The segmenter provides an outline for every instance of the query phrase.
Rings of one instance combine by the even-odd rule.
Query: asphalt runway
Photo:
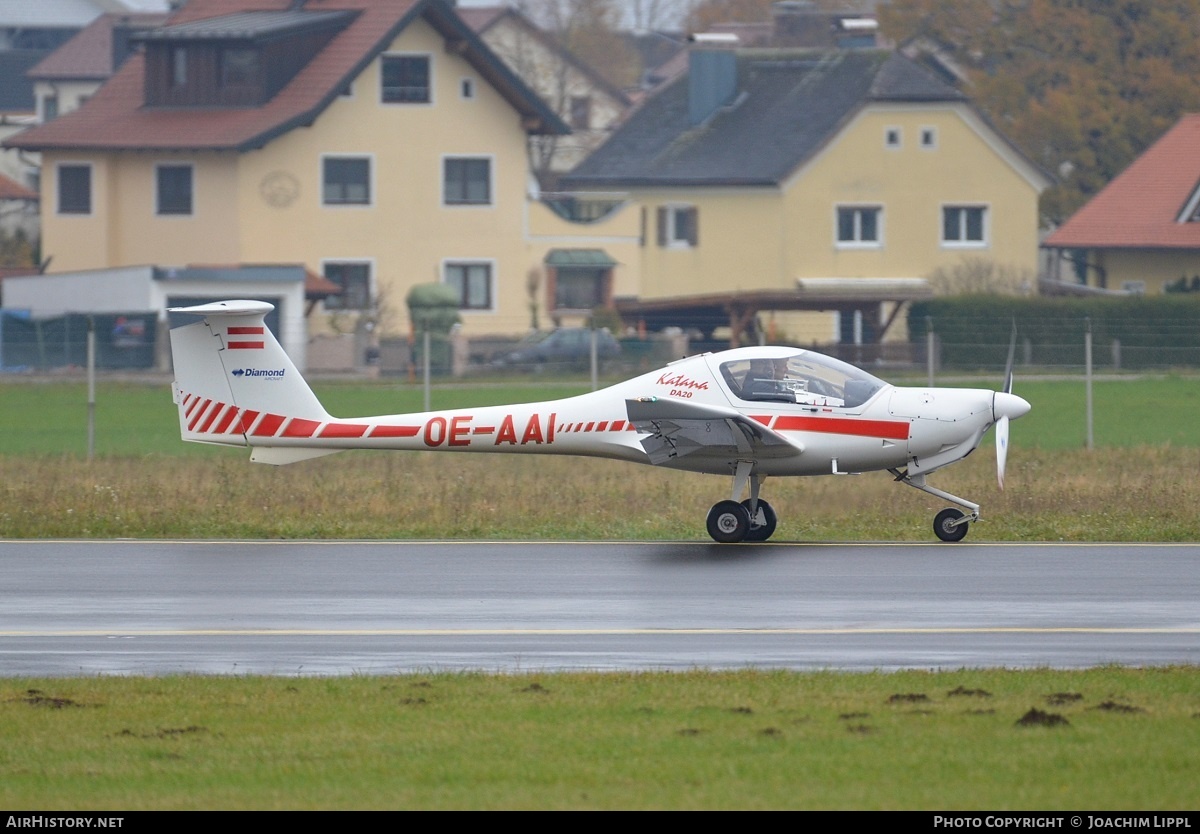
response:
[[[997,544],[777,543],[725,546],[706,543],[0,541],[0,676],[149,675],[180,673],[299,675],[381,674],[473,670],[504,672],[765,668],[852,670],[1140,666],[1200,663],[1200,544]]]

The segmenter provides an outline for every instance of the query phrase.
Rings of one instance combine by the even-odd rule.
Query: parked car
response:
[[[610,332],[604,329],[593,331],[586,328],[559,328],[548,333],[533,333],[511,350],[494,359],[492,364],[512,366],[542,366],[550,364],[575,365],[586,365],[590,360],[592,333],[596,338],[596,353],[599,360],[609,359],[619,355],[621,351],[620,344]]]

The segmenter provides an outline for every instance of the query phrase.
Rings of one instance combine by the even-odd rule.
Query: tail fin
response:
[[[311,436],[316,426],[331,419],[263,320],[274,307],[270,303],[244,300],[218,302],[189,307],[171,308],[169,312],[203,315],[203,321],[170,330],[175,377],[173,393],[178,409],[183,440],[237,446],[264,446],[274,438],[302,438]],[[297,448],[294,439],[279,447],[257,448],[251,459],[273,463],[286,463],[332,453],[334,449]]]

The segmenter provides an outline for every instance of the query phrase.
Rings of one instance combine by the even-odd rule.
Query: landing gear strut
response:
[[[719,543],[755,542],[766,541],[775,531],[777,524],[777,516],[770,504],[758,497],[765,476],[753,473],[753,462],[739,461],[735,467],[732,499],[720,501],[710,509],[707,519],[707,528],[710,536]],[[750,489],[750,497],[739,501],[748,484]]]
[[[955,508],[947,508],[940,511],[935,517],[933,524],[934,533],[943,542],[959,542],[967,535],[969,523],[980,520],[979,505],[930,486],[926,483],[924,474],[909,476],[907,472],[889,468],[890,473],[894,475],[896,480],[912,487],[960,505],[971,512],[965,513]]]

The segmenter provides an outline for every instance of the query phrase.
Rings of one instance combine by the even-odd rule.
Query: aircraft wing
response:
[[[788,457],[800,454],[803,448],[734,409],[658,398],[626,399],[627,414],[636,429],[649,435],[640,441],[652,463],[657,464],[698,452],[708,455],[727,455],[739,457],[766,458]]]

